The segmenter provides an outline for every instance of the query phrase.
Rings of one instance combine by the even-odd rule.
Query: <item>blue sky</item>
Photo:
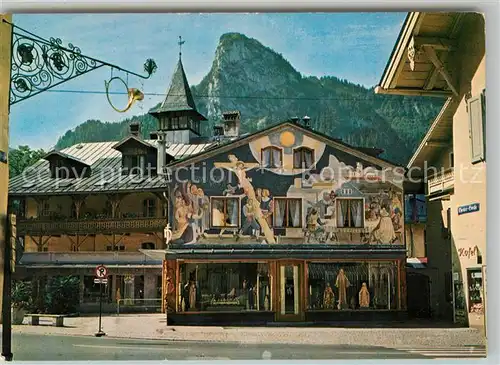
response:
[[[151,79],[141,82],[135,78],[129,77],[130,87],[138,87],[146,93],[164,93],[178,58],[178,35],[187,40],[183,47],[183,62],[190,84],[197,84],[210,69],[220,36],[228,32],[239,32],[256,39],[280,53],[302,74],[316,76],[330,75],[368,86],[374,86],[379,80],[393,47],[406,13],[308,13],[278,14],[52,14],[48,15],[34,14],[15,15],[13,21],[19,26],[45,38],[54,37],[61,38],[65,46],[70,42],[81,48],[83,54],[141,73],[145,59],[153,58],[158,65],[158,69]],[[105,95],[51,92],[45,92],[10,107],[10,147],[26,144],[34,148],[50,149],[66,131],[89,119],[116,122],[137,114],[142,114],[161,100],[161,96],[146,96],[143,102],[135,104],[127,113],[117,113],[108,104]],[[104,91],[104,81],[110,78],[110,70],[106,68],[94,71],[57,87],[60,90],[81,90]]]

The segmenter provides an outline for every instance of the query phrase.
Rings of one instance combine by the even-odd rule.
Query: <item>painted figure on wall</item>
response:
[[[377,243],[384,244],[388,244],[392,243],[396,240],[396,236],[394,228],[393,222],[386,206],[383,206],[380,212],[380,218],[378,224],[371,233],[370,242],[373,238]]]
[[[326,283],[326,285],[323,296],[323,308],[326,309],[334,309],[335,302],[335,298],[334,293],[330,285],[330,283]]]
[[[252,207],[256,207],[254,212],[254,216],[261,228],[268,243],[276,243],[274,234],[263,215],[260,208],[260,203],[257,199],[256,193],[251,182],[247,177],[246,172],[247,170],[259,167],[260,163],[246,163],[239,161],[237,157],[233,155],[229,155],[228,158],[230,162],[228,163],[224,163],[218,162],[214,163],[214,167],[222,167],[234,172],[238,179],[240,185],[248,199],[252,201]]]
[[[370,294],[368,290],[366,282],[363,282],[359,294],[359,302],[360,308],[368,308],[370,304]]]
[[[260,208],[264,218],[269,226],[270,227],[272,227],[272,216],[274,208],[272,197],[270,196],[270,192],[267,188],[262,190],[262,195],[260,198]]]
[[[174,209],[174,213],[175,229],[172,235],[172,241],[190,245],[196,241],[196,229],[194,228],[193,209],[193,204],[186,189],[187,185],[183,184],[182,186],[176,186],[174,194],[175,198]]]
[[[260,229],[260,227],[255,218],[257,207],[254,206],[254,201],[247,199],[247,201],[243,208],[243,214],[245,218],[245,221],[238,235],[249,235],[253,237],[258,238]]]
[[[306,243],[310,243],[312,238],[320,243],[324,243],[327,239],[327,235],[323,227],[324,223],[321,220],[319,212],[316,208],[310,208],[306,218],[306,224],[305,233]]]
[[[348,304],[347,301],[347,289],[350,285],[350,283],[346,275],[345,274],[343,269],[340,269],[336,279],[336,283],[335,285],[338,289],[338,309],[342,309],[346,308]]]

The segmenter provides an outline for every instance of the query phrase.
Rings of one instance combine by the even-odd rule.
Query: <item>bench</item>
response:
[[[30,320],[31,325],[39,325],[39,321],[40,317],[45,318],[51,318],[54,320],[53,323],[56,327],[62,327],[64,326],[63,322],[66,315],[46,314],[27,314],[24,316],[28,316],[31,317],[31,322]]]

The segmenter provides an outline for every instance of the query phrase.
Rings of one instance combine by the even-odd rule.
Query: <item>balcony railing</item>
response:
[[[67,220],[55,221],[36,219],[18,220],[17,225],[18,235],[46,235],[69,234],[94,234],[117,233],[148,232],[162,232],[167,223],[167,218],[127,218],[115,219]]]
[[[447,191],[453,189],[454,185],[454,172],[453,168],[447,170],[428,179],[428,195],[431,195]]]

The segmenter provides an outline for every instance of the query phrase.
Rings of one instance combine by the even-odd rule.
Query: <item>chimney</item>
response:
[[[240,129],[240,121],[241,115],[239,111],[228,111],[230,112],[225,112],[223,113],[224,125],[224,136],[227,137],[239,137]]]
[[[129,130],[130,134],[136,137],[140,137],[140,123],[138,122],[131,122],[129,125]]]
[[[213,128],[213,134],[216,139],[224,136],[224,126],[222,125],[214,125]]]
[[[310,129],[310,120],[311,118],[306,115],[306,116],[303,117],[303,124],[305,128]]]
[[[156,131],[157,139],[157,170],[157,175],[163,175],[165,171],[164,172],[164,168],[166,164],[166,132],[162,131],[158,131],[157,133]]]

